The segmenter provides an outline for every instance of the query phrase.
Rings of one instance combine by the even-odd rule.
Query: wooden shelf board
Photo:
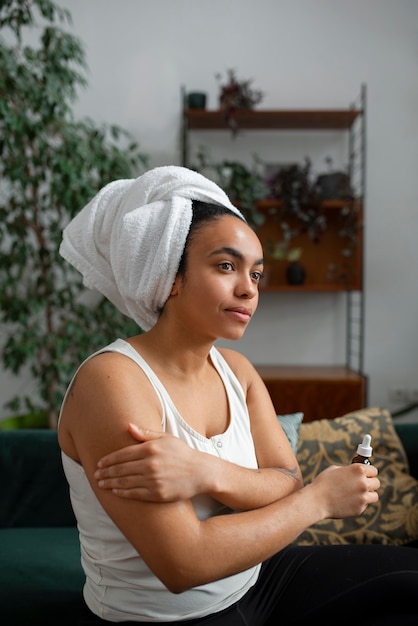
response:
[[[307,284],[299,285],[277,284],[263,286],[261,283],[260,290],[261,293],[268,292],[277,292],[300,293],[318,293],[337,292],[360,291],[360,289],[352,289],[341,283],[332,283],[331,280],[329,284]]]
[[[363,113],[360,109],[346,109],[300,110],[254,110],[236,111],[234,115],[239,129],[266,130],[339,130],[349,129],[358,116]],[[229,128],[224,112],[220,110],[186,109],[184,113],[189,129],[212,130],[228,130]]]
[[[321,208],[326,211],[341,211],[347,204],[351,200],[347,199],[328,199],[321,202]],[[267,198],[265,199],[259,200],[256,202],[257,210],[263,212],[269,212],[269,210],[282,207],[282,203],[281,199],[277,198]]]

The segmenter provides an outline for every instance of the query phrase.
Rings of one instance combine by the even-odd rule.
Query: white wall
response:
[[[365,246],[366,323],[365,370],[369,377],[369,404],[398,408],[388,400],[388,387],[400,385],[418,388],[418,185],[418,4],[417,0],[176,0],[58,0],[72,13],[74,30],[86,45],[89,87],[81,94],[75,110],[78,116],[90,116],[98,122],[116,123],[130,130],[138,140],[143,151],[150,155],[150,166],[180,163],[180,87],[207,92],[209,108],[217,108],[218,85],[214,74],[235,68],[240,79],[254,78],[254,86],[265,92],[262,108],[345,108],[358,96],[362,82],[368,89],[366,229]],[[263,294],[258,313],[243,340],[235,345],[255,363],[342,363],[344,359],[343,297],[332,294]],[[279,163],[289,156],[280,152],[282,143],[266,135],[254,138],[245,133],[233,143],[228,136],[218,136],[222,150],[243,161],[254,148],[264,158],[263,148]],[[5,400],[14,382],[2,374],[0,384],[1,400]],[[307,154],[311,144],[302,142],[298,149]],[[25,383],[14,381],[18,388]]]

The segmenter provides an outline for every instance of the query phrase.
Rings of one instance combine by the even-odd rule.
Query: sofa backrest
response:
[[[69,497],[69,490],[62,466],[56,430],[39,429],[0,430],[0,527],[43,527],[72,526],[76,524]]]

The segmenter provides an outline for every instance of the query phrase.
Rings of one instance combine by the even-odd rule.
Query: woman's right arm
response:
[[[374,466],[355,465],[328,468],[310,484],[278,501],[258,509],[234,514],[216,516],[203,521],[198,519],[190,500],[163,503],[145,502],[121,498],[107,490],[100,489],[94,476],[98,460],[112,451],[131,444],[132,440],[127,431],[127,425],[134,415],[149,428],[158,430],[161,420],[159,403],[145,383],[141,391],[141,406],[138,406],[137,385],[137,369],[134,375],[126,359],[113,355],[101,355],[87,363],[80,372],[63,409],[59,433],[61,446],[81,463],[98,499],[110,517],[140,554],[150,568],[169,590],[175,593],[240,572],[264,560],[290,543],[311,524],[328,517],[343,517],[361,514],[369,503],[376,502],[379,483]]]

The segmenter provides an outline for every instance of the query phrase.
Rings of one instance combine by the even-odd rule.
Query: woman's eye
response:
[[[219,267],[223,270],[231,271],[233,268],[233,266],[231,262],[224,262],[220,264]]]
[[[261,280],[262,276],[262,272],[260,271],[256,271],[252,273],[252,278],[258,282]]]

